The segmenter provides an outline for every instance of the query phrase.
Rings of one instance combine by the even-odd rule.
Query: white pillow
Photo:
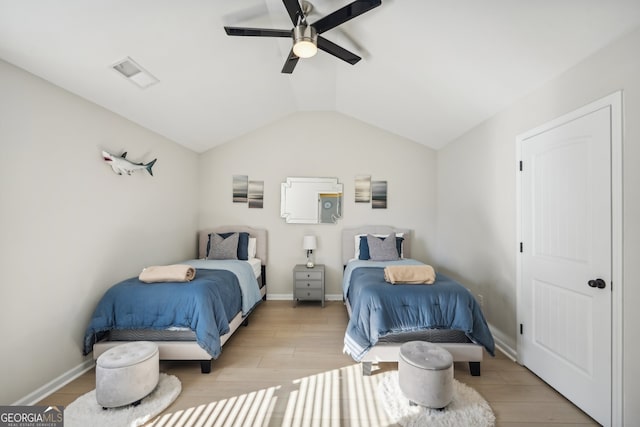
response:
[[[251,259],[256,257],[256,253],[257,239],[253,237],[249,237],[248,244],[248,258]]]

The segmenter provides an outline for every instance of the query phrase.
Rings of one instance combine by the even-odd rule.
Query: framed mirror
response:
[[[315,224],[320,223],[336,223],[342,215],[342,201],[343,185],[339,183],[337,178],[299,177],[288,177],[286,181],[281,184],[281,215],[287,223]]]

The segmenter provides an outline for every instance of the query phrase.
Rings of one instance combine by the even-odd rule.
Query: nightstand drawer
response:
[[[322,281],[320,280],[296,280],[295,285],[296,289],[322,289]]]
[[[304,271],[302,272],[298,271],[296,272],[295,273],[295,277],[296,281],[299,280],[321,280],[322,278],[322,272],[320,271],[307,271],[309,272]]]
[[[304,299],[315,300],[323,300],[323,298],[322,289],[311,289],[307,290],[301,289],[297,289],[296,292],[295,297],[300,300],[306,300]]]

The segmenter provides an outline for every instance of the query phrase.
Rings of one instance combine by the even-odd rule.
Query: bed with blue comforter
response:
[[[344,351],[356,361],[360,361],[368,351],[387,335],[436,329],[462,331],[471,342],[482,345],[490,355],[494,355],[494,342],[480,307],[468,289],[443,274],[437,274],[435,283],[429,285],[421,284],[392,285],[384,280],[384,267],[388,265],[414,265],[422,263],[412,259],[382,262],[353,260],[346,267],[343,279],[343,290],[345,299],[349,302],[351,309],[351,316],[346,330]]]
[[[221,350],[220,337],[229,332],[229,322],[241,311],[246,315],[261,299],[255,280],[241,282],[238,274],[233,269],[241,271],[245,270],[240,261],[221,261],[217,263],[227,264],[228,269],[211,269],[197,268],[195,279],[189,282],[144,283],[136,277],[125,280],[112,286],[104,295],[95,309],[85,333],[83,351],[85,355],[91,352],[94,344],[106,336],[107,332],[114,330],[166,330],[170,328],[187,328],[194,331],[198,344],[214,358],[219,357]],[[228,264],[237,264],[231,268]]]
[[[342,262],[345,267],[343,278],[343,296],[350,318],[344,337],[344,352],[362,363],[363,375],[370,375],[373,362],[398,362],[400,346],[407,341],[428,341],[436,343],[450,352],[455,362],[468,362],[472,375],[480,375],[480,365],[484,353],[494,354],[494,342],[480,307],[471,294],[465,287],[445,275],[433,273],[435,277],[430,276],[428,282],[434,279],[433,284],[392,284],[385,281],[384,269],[388,266],[398,269],[408,265],[410,270],[423,263],[411,257],[413,230],[382,225],[365,225],[342,230]],[[394,235],[396,254],[385,239]],[[374,247],[369,247],[370,239],[376,238],[380,239]],[[380,253],[382,247],[389,251]]]
[[[83,341],[83,353],[88,354],[93,350],[94,359],[118,344],[128,341],[152,341],[158,345],[160,360],[182,360],[199,361],[203,373],[211,372],[211,361],[219,356],[226,341],[242,325],[247,325],[249,315],[260,302],[266,298],[267,230],[243,225],[230,225],[203,229],[198,234],[198,258],[181,262],[195,268],[195,279],[188,282],[165,282],[143,283],[137,277],[127,279],[111,287],[98,303],[86,329]],[[214,233],[221,237],[237,239],[237,253],[224,252],[223,258],[218,251],[220,242],[212,246],[211,240]]]

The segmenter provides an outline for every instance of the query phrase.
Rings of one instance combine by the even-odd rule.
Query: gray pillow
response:
[[[208,259],[238,259],[237,254],[239,237],[239,233],[233,233],[225,238],[216,233],[212,233],[210,237],[210,242],[211,246],[209,252]]]
[[[378,237],[368,234],[367,237],[367,242],[369,247],[370,257],[371,261],[391,261],[400,259],[396,245],[395,232],[388,235],[390,236],[382,237]]]

